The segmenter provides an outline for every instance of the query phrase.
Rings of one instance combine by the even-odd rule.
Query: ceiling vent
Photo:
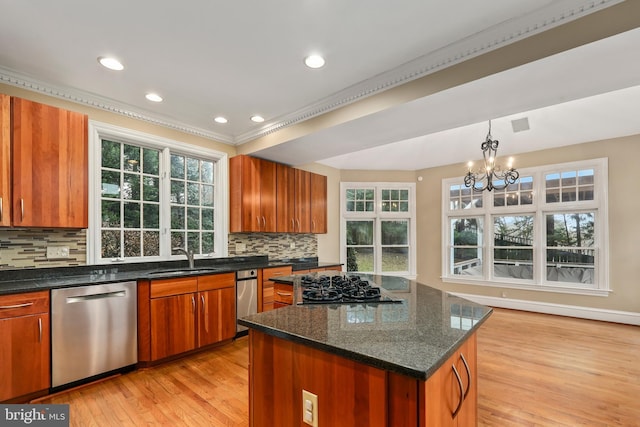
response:
[[[527,117],[519,119],[513,120],[511,122],[514,134],[515,133],[529,130],[530,128],[529,124],[528,119]]]

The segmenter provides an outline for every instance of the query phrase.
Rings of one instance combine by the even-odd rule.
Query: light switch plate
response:
[[[313,427],[318,427],[318,396],[305,390],[302,390],[302,418],[304,423]]]
[[[235,245],[235,249],[236,253],[241,253],[246,251],[246,244],[244,243],[236,243]]]

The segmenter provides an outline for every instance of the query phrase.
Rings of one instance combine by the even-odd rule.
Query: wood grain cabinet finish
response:
[[[78,113],[18,98],[11,98],[12,127],[12,225],[19,227],[88,228],[88,116]]]
[[[47,393],[51,383],[50,366],[50,320],[49,309],[50,303],[48,290],[38,292],[0,296],[0,402],[27,402],[30,398]]]
[[[327,181],[325,176],[260,159],[239,155],[230,159],[230,232],[269,232],[292,233],[327,233],[327,207],[326,203],[327,193]]]
[[[230,159],[230,232],[276,232],[276,164],[268,161],[243,155],[239,155]]]
[[[11,224],[11,206],[12,202],[11,191],[11,164],[10,160],[11,152],[11,141],[10,98],[8,95],[0,94],[0,227],[9,227]]]
[[[311,233],[318,234],[322,234],[327,233],[327,177],[322,175],[311,173],[310,176],[310,216],[311,214],[310,229]]]
[[[254,427],[278,425],[302,426],[302,389],[318,395],[318,426],[345,427],[349,426],[420,427],[470,427],[477,426],[477,387],[476,338],[475,333],[426,381],[372,367],[337,355],[260,332],[252,329],[249,336],[250,425]],[[310,319],[310,324],[323,319]],[[297,369],[284,369],[293,366]]]
[[[274,267],[262,269],[261,291],[259,291],[259,311],[269,311],[275,309],[275,284],[272,280],[272,278],[280,276],[288,276],[292,274],[292,266],[282,266],[280,267]]]
[[[146,293],[147,282],[143,281],[138,287],[139,327],[139,358],[141,362],[156,361],[234,338],[236,330],[236,294],[234,273],[181,278],[153,280],[148,283],[149,289]],[[148,298],[148,309],[144,300]]]

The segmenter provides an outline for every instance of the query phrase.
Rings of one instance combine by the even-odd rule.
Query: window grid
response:
[[[463,273],[455,261],[456,254],[460,259],[459,251],[473,249],[473,245],[462,246],[454,244],[454,225],[457,220],[464,219],[470,208],[458,202],[462,196],[462,178],[443,180],[442,194],[450,202],[443,205],[443,238],[448,242],[443,257],[443,279],[470,280],[469,283],[488,284],[500,284],[531,289],[552,288],[564,292],[582,292],[602,294],[608,290],[607,230],[606,159],[597,159],[520,171],[522,180],[500,192],[483,192],[482,197],[492,197],[494,202],[474,211],[495,223],[489,233],[477,239],[477,247],[481,248],[478,258],[485,261],[479,274]],[[506,219],[520,222],[510,233],[512,237],[518,237],[519,243],[502,237],[498,222]],[[568,218],[578,219],[577,225],[571,225]],[[541,198],[534,196],[539,193],[546,196]],[[508,198],[513,198],[515,202],[507,203]]]

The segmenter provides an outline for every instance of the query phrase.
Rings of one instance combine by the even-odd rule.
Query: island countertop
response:
[[[294,305],[252,315],[239,319],[240,324],[277,337],[299,343],[379,368],[423,380],[428,379],[475,331],[491,315],[492,309],[414,281],[398,277],[373,275],[366,277],[401,302],[384,304],[328,304]],[[299,294],[299,285],[296,281],[296,276],[278,277],[279,282],[293,284],[295,293]]]

